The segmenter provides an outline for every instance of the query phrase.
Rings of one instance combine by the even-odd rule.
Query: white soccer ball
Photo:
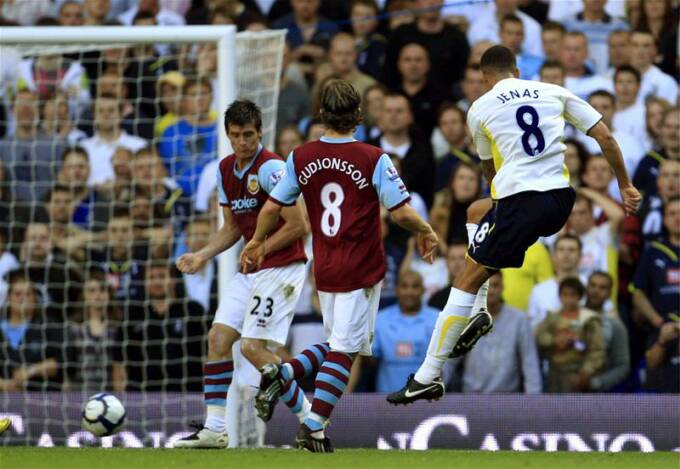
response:
[[[89,398],[84,406],[82,414],[82,422],[83,428],[98,437],[113,435],[125,426],[126,411],[119,399],[112,395],[107,393],[99,393]]]

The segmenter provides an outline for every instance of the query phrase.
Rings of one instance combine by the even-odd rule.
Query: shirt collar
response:
[[[357,140],[352,137],[336,138],[324,136],[322,136],[319,140],[325,143],[335,144],[348,143],[354,142]]]

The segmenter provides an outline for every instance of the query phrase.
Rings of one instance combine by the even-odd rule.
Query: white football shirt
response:
[[[467,122],[480,158],[484,160],[493,159],[496,174],[491,185],[491,195],[493,199],[500,199],[525,191],[545,191],[569,187],[569,173],[564,163],[564,130],[566,121],[585,133],[603,118],[595,109],[566,89],[559,86],[535,81],[508,78],[500,81],[489,91],[475,101],[468,112]]]

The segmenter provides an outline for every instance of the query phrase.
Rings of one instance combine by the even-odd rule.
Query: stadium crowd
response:
[[[466,211],[471,203],[488,193],[466,126],[466,110],[485,91],[478,58],[497,42],[516,52],[521,77],[562,85],[597,108],[621,147],[627,168],[644,199],[638,214],[624,213],[612,172],[594,140],[569,127],[565,130],[566,166],[578,196],[568,223],[560,234],[532,245],[521,268],[505,270],[491,279],[487,304],[496,324],[464,359],[448,363],[445,379],[451,392],[680,392],[680,113],[678,97],[678,0],[491,0],[485,1],[381,0],[0,0],[1,26],[30,26],[235,24],[240,30],[288,29],[278,105],[276,152],[284,157],[303,142],[318,139],[324,129],[317,117],[319,90],[330,77],[349,79],[363,97],[364,120],[354,137],[382,148],[393,160],[412,195],[412,206],[431,222],[442,242],[434,264],[419,259],[412,240],[383,213],[383,239],[388,261],[374,341],[374,356],[356,364],[349,390],[386,392],[396,390],[422,361],[437,314],[447,301],[449,287],[462,267],[467,248]],[[1,59],[0,100],[0,390],[202,390],[202,364],[207,331],[217,302],[217,264],[212,262],[196,275],[179,274],[172,263],[181,253],[200,249],[216,229],[215,173],[221,109],[215,107],[216,49],[204,43],[181,48],[164,44]],[[310,277],[295,316],[285,357],[324,339],[316,289]]]

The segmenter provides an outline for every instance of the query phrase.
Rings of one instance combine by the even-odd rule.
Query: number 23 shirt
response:
[[[566,120],[585,133],[601,120],[602,116],[586,102],[560,86],[533,81],[508,78],[500,81],[472,105],[468,113],[467,122],[480,158],[484,160],[493,159],[496,174],[491,185],[491,195],[493,199],[500,199],[525,191],[545,191],[569,187],[569,173],[564,163],[564,152],[566,147],[562,142]]]

